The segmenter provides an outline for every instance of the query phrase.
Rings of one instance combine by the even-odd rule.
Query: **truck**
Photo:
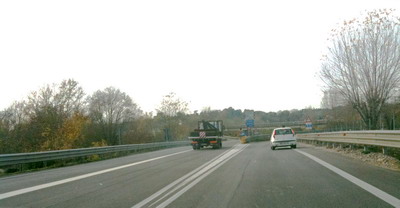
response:
[[[190,133],[189,139],[192,141],[191,143],[194,150],[196,150],[200,149],[204,147],[210,146],[214,149],[218,149],[222,148],[222,141],[224,129],[223,121],[221,120],[211,120],[207,121],[203,120],[202,121],[198,121],[198,125],[196,130],[195,128],[194,131]]]

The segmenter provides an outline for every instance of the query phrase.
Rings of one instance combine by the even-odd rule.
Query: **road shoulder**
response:
[[[359,158],[354,158],[348,155],[331,150],[324,147],[317,147],[310,145],[304,144],[300,144],[299,149],[316,157],[356,177],[386,192],[400,199],[400,189],[397,187],[400,187],[400,171],[392,170],[387,168],[379,167],[374,164],[370,164],[367,162]]]

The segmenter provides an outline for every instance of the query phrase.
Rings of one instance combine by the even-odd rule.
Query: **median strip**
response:
[[[161,203],[156,207],[165,207],[167,206],[187,191],[221,166],[246,148],[249,144],[238,144],[216,157],[212,160],[206,163],[168,185],[144,200],[137,204],[131,208],[147,207],[151,207],[159,203]],[[152,203],[148,205],[151,201]],[[154,199],[159,198],[156,200]]]

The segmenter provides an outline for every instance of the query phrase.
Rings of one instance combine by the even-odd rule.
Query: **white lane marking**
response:
[[[113,168],[103,170],[74,177],[61,180],[48,183],[31,187],[13,191],[1,194],[0,195],[0,200],[19,195],[26,193],[31,192],[42,189],[47,188],[58,185],[74,181],[90,177],[117,170],[137,165],[153,161],[180,154],[191,151],[194,151],[192,150],[186,150],[179,152],[175,153],[154,158],[129,164]]]
[[[297,149],[294,151],[296,151],[306,156],[327,168],[346,179],[379,198],[395,207],[400,207],[400,200],[389,194],[367,183],[363,181],[332,165],[312,155]]]
[[[235,155],[237,154],[243,149],[249,145],[245,145],[238,144],[230,149],[224,152],[210,161],[180,178],[168,185],[149,197],[137,204],[131,208],[136,208],[143,207],[150,202],[161,195],[164,194],[160,199],[147,206],[150,207],[157,203],[169,195],[183,186],[194,180],[199,179],[197,178],[203,174],[206,176],[200,178],[202,179],[216,169],[221,165],[227,161]],[[179,195],[176,194],[169,199],[167,198],[168,204],[185,192],[183,192]],[[174,188],[165,194],[170,188]],[[187,187],[183,188],[188,190]],[[188,186],[192,187],[189,184]],[[172,187],[176,186],[175,188]],[[209,170],[212,169],[212,171]]]
[[[232,147],[232,148],[227,150],[208,162],[197,168],[189,173],[178,179],[173,182],[160,190],[144,200],[137,204],[132,207],[133,208],[137,208],[142,207],[146,204],[158,197],[162,194],[167,191],[171,188],[179,183],[197,172],[206,166],[230,151],[232,149],[239,145],[240,144],[237,144]]]
[[[185,187],[169,198],[159,205],[157,208],[164,208],[186,192],[191,188],[217,169],[232,158],[234,157],[245,149],[248,145],[248,143],[245,147],[240,149],[236,151],[223,161],[218,164],[211,169],[207,172],[206,173],[201,175],[200,177],[194,178],[195,180],[191,183]]]
[[[173,193],[182,187],[191,182],[197,179],[204,174],[208,175],[207,172],[208,171],[219,164],[224,162],[226,160],[230,159],[231,156],[241,150],[244,147],[240,147],[240,149],[233,149],[231,150],[227,153],[211,163],[193,175],[188,178],[176,187],[175,188],[171,190],[162,197],[152,204],[148,206],[150,207],[152,206]],[[175,200],[177,198],[176,196]]]

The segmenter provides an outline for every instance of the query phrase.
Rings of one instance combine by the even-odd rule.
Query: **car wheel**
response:
[[[295,145],[293,145],[292,148],[295,149],[298,147]]]
[[[273,146],[270,147],[272,148],[270,149],[275,150],[275,147]]]

